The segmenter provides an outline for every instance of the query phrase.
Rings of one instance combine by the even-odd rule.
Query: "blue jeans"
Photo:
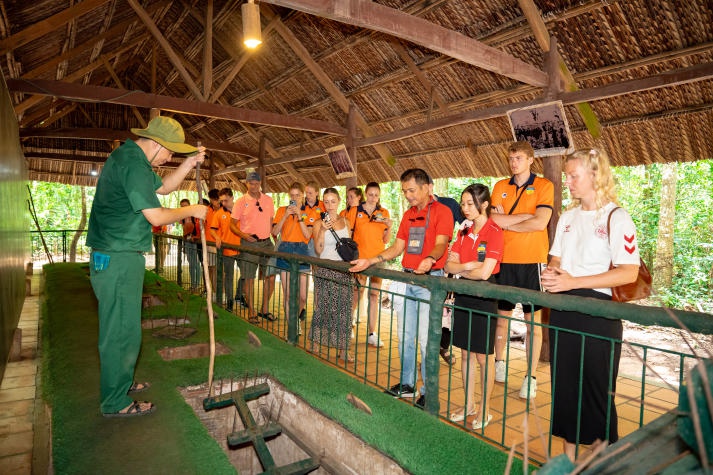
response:
[[[201,282],[201,268],[198,255],[198,243],[185,241],[185,249],[189,267],[190,284],[191,290],[196,290],[199,286]]]
[[[424,386],[421,387],[421,394],[425,394],[426,373],[425,368],[430,304],[413,299],[430,300],[431,291],[424,287],[406,284],[404,311],[397,313],[397,330],[399,355],[402,365],[400,381],[402,385],[410,385],[416,388],[417,379],[416,370],[416,344],[420,345],[421,365],[421,373]],[[443,276],[442,269],[431,273],[434,276]]]

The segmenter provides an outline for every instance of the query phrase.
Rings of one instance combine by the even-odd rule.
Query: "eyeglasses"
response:
[[[256,206],[258,207],[259,211],[259,212],[263,212],[263,209],[262,209],[260,204],[259,201],[256,200]]]
[[[420,221],[425,221],[425,217],[421,216],[414,218],[409,218],[410,223],[411,222]]]

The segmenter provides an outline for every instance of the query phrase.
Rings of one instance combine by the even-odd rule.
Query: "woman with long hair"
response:
[[[576,151],[565,159],[564,171],[572,202],[559,219],[555,237],[550,252],[551,258],[541,278],[544,291],[607,300],[611,300],[611,288],[635,281],[638,273],[639,254],[634,223],[626,210],[618,207],[614,181],[606,152],[598,149]],[[553,407],[552,434],[563,439],[563,450],[573,461],[578,444],[591,444],[598,439],[615,443],[618,439],[617,415],[614,400],[621,351],[622,325],[620,320],[592,316],[576,311],[553,310],[550,316],[550,352]],[[582,336],[581,332],[596,336]]]
[[[348,350],[350,340],[353,281],[350,273],[314,265],[314,312],[308,338],[311,343],[311,351],[318,352],[318,346],[323,345],[338,349],[340,359],[351,363],[354,359],[349,355]],[[315,251],[320,258],[338,261],[342,260],[336,249],[336,239],[332,232],[333,230],[339,238],[352,236],[348,220],[338,214],[340,196],[335,188],[326,188],[323,193],[323,200],[325,211],[320,219],[314,223],[313,233],[315,244]]]
[[[462,354],[462,374],[465,392],[465,401],[462,409],[451,414],[450,419],[455,422],[461,422],[471,415],[475,416],[472,425],[473,429],[480,430],[487,426],[492,418],[489,412],[490,400],[495,380],[494,352],[495,332],[497,325],[497,300],[456,293],[455,297],[452,336],[454,346],[461,348]],[[490,218],[491,202],[489,188],[481,184],[470,184],[461,194],[461,209],[466,219],[463,223],[449,254],[445,269],[448,273],[456,275],[463,279],[495,282],[494,276],[498,273],[503,252],[503,230]],[[475,403],[475,382],[476,362],[480,372],[481,399],[479,408]]]
[[[358,243],[360,258],[366,258],[374,257],[382,252],[389,241],[393,222],[387,209],[383,208],[380,203],[380,185],[375,182],[370,182],[365,187],[366,201],[349,210],[347,216],[354,230],[353,239]],[[367,344],[374,347],[380,347],[384,346],[376,330],[380,304],[379,297],[382,281],[380,277],[370,276],[368,286],[368,327]],[[356,307],[363,289],[367,284],[367,276],[357,274],[360,286],[355,291],[353,307]]]

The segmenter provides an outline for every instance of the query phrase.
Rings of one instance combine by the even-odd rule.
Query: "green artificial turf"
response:
[[[184,341],[154,338],[148,330],[144,332],[143,346],[136,373],[136,381],[150,381],[153,387],[136,398],[151,400],[158,410],[150,416],[121,419],[106,419],[99,412],[99,365],[97,347],[97,304],[90,285],[87,264],[54,264],[46,267],[42,326],[43,396],[51,407],[54,468],[57,473],[211,473],[235,473],[226,456],[182,398],[177,388],[207,381],[208,358],[165,361],[157,353],[158,348],[208,342],[207,318],[200,319],[197,333]],[[232,349],[232,354],[216,357],[215,379],[234,377],[256,372],[271,375],[288,389],[368,443],[394,459],[409,472],[417,474],[502,473],[508,457],[503,451],[353,378],[268,333],[232,315],[219,311],[220,318],[215,321],[216,339]],[[147,272],[145,283],[148,292],[174,296],[176,287]],[[368,415],[352,407],[345,399],[350,391],[371,407],[374,415]],[[255,332],[262,341],[262,347],[256,348],[247,343],[247,330]],[[189,303],[190,314],[196,314],[203,303],[196,296]],[[522,473],[522,461],[516,460],[513,467],[515,473]],[[175,301],[176,312],[183,316],[184,305]]]

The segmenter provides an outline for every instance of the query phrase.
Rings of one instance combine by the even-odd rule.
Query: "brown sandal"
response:
[[[154,404],[147,401],[133,401],[133,403],[122,410],[118,412],[112,413],[103,413],[103,416],[109,418],[128,417],[141,416],[150,414],[154,412],[156,408]],[[143,404],[149,404],[148,408],[144,409],[140,406]]]
[[[257,316],[252,316],[248,318],[249,323],[254,324],[259,324],[260,322],[260,318]]]

